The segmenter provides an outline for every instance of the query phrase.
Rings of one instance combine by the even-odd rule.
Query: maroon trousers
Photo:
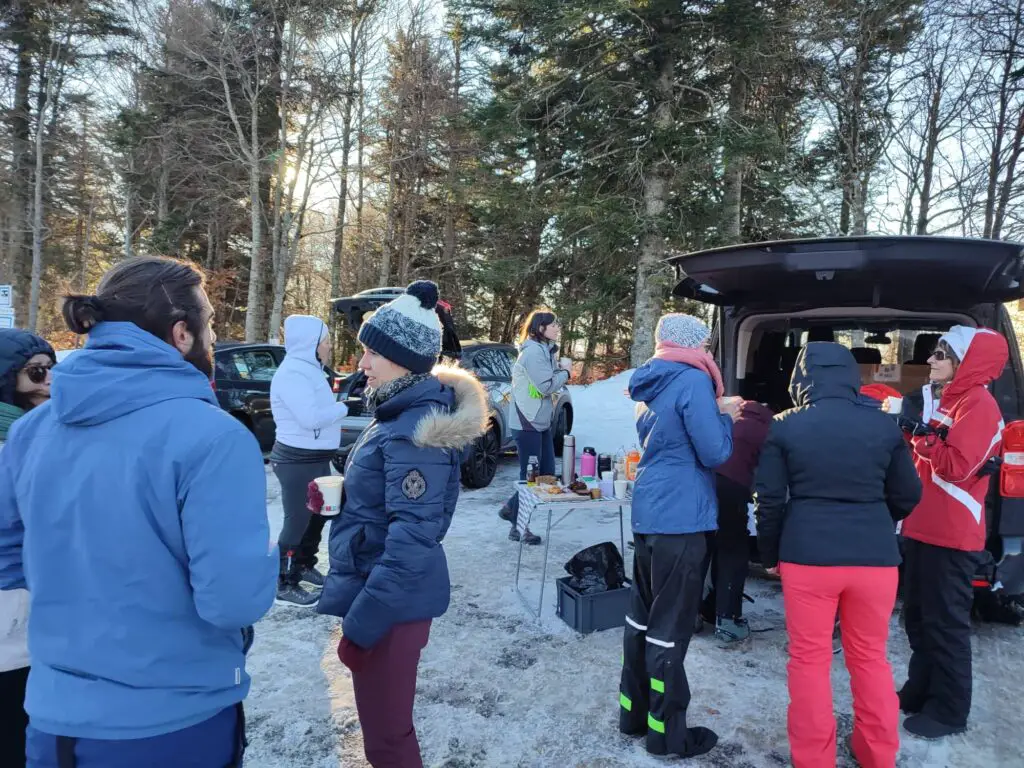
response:
[[[367,760],[375,768],[422,768],[423,764],[413,722],[413,711],[418,665],[422,651],[427,645],[431,624],[430,620],[395,625],[371,650],[360,650],[343,639],[339,649],[339,657],[351,671],[357,709],[364,740],[364,749]]]

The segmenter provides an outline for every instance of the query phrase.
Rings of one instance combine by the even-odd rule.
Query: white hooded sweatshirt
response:
[[[306,315],[291,315],[284,322],[286,356],[271,381],[271,408],[276,427],[276,440],[285,445],[297,449],[330,451],[338,449],[341,437],[340,422],[348,413],[346,405],[337,401],[316,355],[317,346],[328,333],[328,327],[318,318]]]
[[[29,592],[23,588],[14,590],[0,591],[0,672],[5,672],[30,666],[27,640],[27,628],[29,613]],[[0,439],[0,452],[5,442]]]

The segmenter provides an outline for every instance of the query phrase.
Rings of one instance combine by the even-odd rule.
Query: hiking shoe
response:
[[[503,505],[498,513],[499,518],[506,521],[511,522],[513,519],[513,512],[507,505]]]
[[[316,605],[319,599],[320,593],[308,591],[299,585],[290,585],[279,585],[275,602],[279,604],[296,606],[301,607],[312,607]]]
[[[909,717],[903,722],[903,727],[909,734],[925,740],[938,740],[966,732],[966,727],[956,727],[941,723],[925,714],[917,714]]]
[[[839,655],[843,650],[841,632],[838,620],[835,624],[832,639],[832,645],[833,655]]]
[[[522,537],[523,543],[530,546],[539,545],[542,540],[538,535],[534,534],[528,529]],[[520,541],[521,535],[517,528],[512,528],[509,533],[508,537],[510,541]]]
[[[301,581],[311,586],[322,588],[325,582],[325,576],[313,567],[302,569],[300,576]]]
[[[716,624],[715,639],[720,648],[737,648],[747,643],[751,637],[751,632],[747,620],[742,618],[733,619],[722,617],[718,617]]]

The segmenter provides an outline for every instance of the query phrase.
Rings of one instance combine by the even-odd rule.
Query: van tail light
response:
[[[1003,433],[1003,461],[1000,473],[1000,496],[1011,498],[1024,498],[1024,421],[1015,421],[1006,426]]]
[[[211,378],[210,382],[211,388],[214,392],[217,389],[215,380]]]
[[[332,381],[332,392],[336,395],[340,393],[340,379],[336,376]]]

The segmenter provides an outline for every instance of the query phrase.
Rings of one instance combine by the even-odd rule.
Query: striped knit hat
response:
[[[378,354],[413,373],[429,373],[436,364],[441,351],[441,326],[436,310],[439,295],[437,285],[430,281],[417,281],[408,286],[406,293],[380,308],[362,324],[358,336],[360,342]]]

